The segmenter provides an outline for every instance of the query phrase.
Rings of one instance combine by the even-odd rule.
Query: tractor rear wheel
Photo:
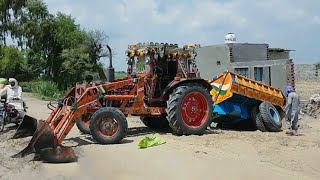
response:
[[[90,123],[90,119],[92,115],[92,113],[87,113],[83,115],[77,120],[76,124],[78,128],[82,133],[86,134],[90,134],[90,127],[89,129]]]
[[[263,120],[267,128],[272,132],[277,132],[281,131],[282,125],[281,117],[278,111],[271,103],[267,102],[262,102],[259,106],[259,110],[261,114]]]
[[[125,116],[121,111],[116,108],[112,107],[106,107],[98,110],[92,115],[90,122],[90,132],[92,136],[98,143],[103,144],[113,144],[118,143],[127,135],[128,129],[128,125],[127,120]]]
[[[172,129],[175,134],[180,135],[187,135],[194,134],[199,135],[203,134],[211,122],[212,118],[212,112],[213,108],[212,106],[213,102],[208,90],[203,86],[198,84],[190,83],[178,87],[171,93],[167,102],[167,110],[166,108],[167,116],[167,120],[169,121],[169,125]]]
[[[164,129],[169,127],[169,124],[167,119],[165,118],[167,117],[140,117],[140,118],[144,125],[151,129],[160,130]]]

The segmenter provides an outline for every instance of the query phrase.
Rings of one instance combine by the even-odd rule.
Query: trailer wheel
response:
[[[82,133],[86,134],[90,134],[90,127],[89,129],[90,123],[90,119],[92,115],[92,113],[88,113],[83,115],[77,120],[76,124],[78,128]]]
[[[281,131],[282,125],[282,123],[280,115],[277,110],[271,103],[267,102],[262,102],[259,106],[259,110],[261,114],[263,121],[268,129],[273,132],[277,132]]]
[[[144,125],[151,129],[152,129],[160,130],[165,129],[169,127],[168,119],[167,121],[166,117],[140,117],[140,118]]]
[[[188,135],[193,134],[200,135],[204,133],[204,132],[211,122],[212,118],[212,111],[213,107],[212,106],[213,102],[208,90],[204,87],[198,84],[187,84],[178,87],[171,93],[167,102],[167,108],[166,110],[167,114],[167,118],[169,122],[169,125],[172,129],[175,134],[180,135],[184,135],[182,134]]]
[[[261,113],[257,113],[255,119],[255,124],[258,130],[260,130],[262,132],[267,132],[268,130],[265,125],[262,118]]]
[[[265,132],[269,131],[266,127],[261,115],[260,111],[259,110],[259,105],[257,105],[253,107],[251,111],[251,120],[253,121],[251,121],[254,125],[255,126],[255,130],[260,130],[261,132]]]
[[[121,111],[116,108],[112,107],[106,107],[98,110],[92,115],[90,122],[90,132],[92,136],[95,140],[101,144],[112,144],[119,143],[127,134],[128,129],[128,125],[127,120],[125,116]]]

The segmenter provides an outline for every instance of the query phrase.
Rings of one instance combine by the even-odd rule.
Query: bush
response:
[[[115,72],[115,79],[122,79],[126,77],[127,76],[126,72]]]
[[[47,81],[39,80],[40,81],[22,82],[18,84],[23,88],[23,92],[29,92],[37,94],[41,96],[43,97],[41,98],[57,99],[61,97],[62,93],[59,89],[57,84],[51,81]]]
[[[8,80],[5,78],[0,78],[0,84],[1,84],[5,85],[8,84]]]

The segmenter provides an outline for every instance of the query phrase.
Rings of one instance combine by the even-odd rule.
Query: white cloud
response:
[[[305,38],[301,38],[302,35],[313,31],[315,33],[319,30],[320,16],[318,12],[320,8],[320,1],[314,0],[307,0],[303,1],[293,0],[272,0],[266,1],[244,0],[179,0],[175,1],[165,0],[107,0],[103,1],[93,0],[89,1],[85,0],[72,1],[62,0],[45,0],[51,12],[61,11],[70,14],[75,17],[77,22],[87,29],[102,29],[110,35],[110,45],[115,48],[118,54],[115,58],[115,68],[125,70],[125,59],[124,52],[128,44],[146,41],[157,41],[182,44],[192,42],[204,45],[223,43],[224,35],[229,32],[233,32],[237,34],[238,40],[246,42],[260,42],[269,43],[273,46],[296,49],[295,56],[302,61],[302,57],[313,58],[309,53],[313,50],[313,56],[320,57],[320,52],[314,47],[308,46],[312,40]]]
[[[320,17],[318,16],[313,16],[312,18],[312,22],[316,24],[320,25]]]

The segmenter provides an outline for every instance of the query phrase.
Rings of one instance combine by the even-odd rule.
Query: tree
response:
[[[62,90],[78,81],[82,80],[84,72],[88,74],[99,74],[101,79],[105,79],[105,75],[102,68],[101,58],[108,57],[108,52],[105,45],[108,43],[108,36],[102,31],[96,30],[87,32],[81,29],[72,16],[64,14],[60,12],[54,15],[49,13],[47,6],[42,0],[0,0],[0,54],[1,70],[0,75],[4,75],[5,77],[24,73],[30,78],[35,78],[43,74],[44,80],[48,80],[56,82]],[[16,43],[16,47],[6,45],[6,38],[9,37]]]
[[[95,64],[94,68],[96,69],[99,74],[99,79],[103,81],[106,81],[107,79],[103,69],[102,64],[100,61],[101,58],[105,57],[109,57],[109,52],[106,47],[109,38],[104,31],[95,30],[88,32],[89,36],[89,42],[87,42],[89,51],[89,56],[91,60],[91,62]]]
[[[16,47],[12,46],[7,46],[3,48],[3,56],[0,60],[0,65],[1,63],[0,70],[0,77],[11,78],[9,77],[14,77],[20,81],[26,81],[30,80],[30,74],[26,59],[23,57],[23,53],[19,51]]]
[[[87,32],[87,36],[88,35],[82,45],[73,49],[65,49],[63,55],[66,61],[64,63],[64,74],[67,71],[71,72],[67,75],[70,77],[74,76],[74,80],[83,76],[79,75],[81,74],[85,75],[89,74],[93,75],[97,77],[101,80],[106,80],[106,76],[103,69],[102,64],[100,60],[104,57],[109,57],[109,54],[107,50],[106,45],[108,40],[108,36],[102,31],[96,30]],[[74,70],[78,70],[79,74]]]

